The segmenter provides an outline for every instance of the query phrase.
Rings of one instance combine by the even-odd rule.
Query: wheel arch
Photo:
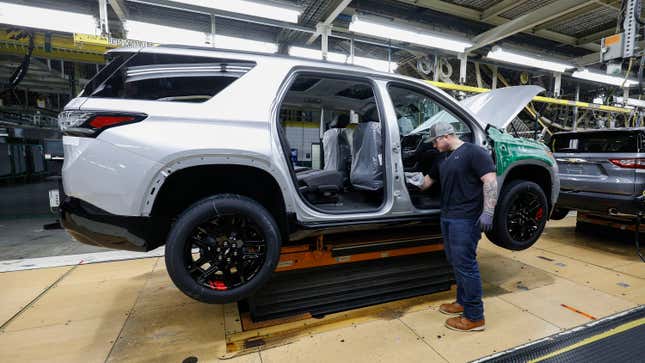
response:
[[[556,176],[550,165],[538,160],[522,160],[515,163],[505,171],[503,175],[498,177],[499,191],[505,185],[514,180],[525,180],[534,182],[540,186],[546,195],[549,208],[549,212],[553,210],[559,190],[559,184]]]
[[[250,158],[223,156],[199,156],[174,162],[161,170],[148,187],[142,210],[142,214],[153,218],[171,220],[188,207],[197,201],[209,196],[226,193],[243,195],[257,201],[270,211],[279,226],[283,241],[289,234],[290,216],[293,206],[289,193],[274,169],[267,163]]]

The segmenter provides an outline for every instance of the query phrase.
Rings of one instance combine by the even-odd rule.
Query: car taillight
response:
[[[102,112],[80,111],[64,111],[59,114],[58,119],[59,126],[64,135],[78,136],[95,137],[107,128],[129,124],[141,121],[148,116],[144,114],[134,113],[114,113]]]
[[[645,159],[639,158],[633,158],[631,159],[609,159],[610,162],[615,165],[623,168],[640,169],[645,169]]]

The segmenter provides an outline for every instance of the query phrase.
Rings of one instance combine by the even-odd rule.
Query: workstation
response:
[[[182,0],[1,0],[0,5],[0,293],[0,360],[4,362],[156,362],[269,361],[294,362],[639,361],[645,354],[645,249],[641,248],[642,217],[645,207],[644,49],[641,1],[512,1],[504,0],[434,1],[268,0],[204,1]]]

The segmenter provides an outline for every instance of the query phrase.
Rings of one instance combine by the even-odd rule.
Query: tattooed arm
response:
[[[493,215],[497,203],[498,195],[498,190],[497,179],[495,173],[490,172],[481,177],[483,184],[484,206],[484,212]]]
[[[478,223],[483,231],[490,232],[493,228],[493,219],[495,207],[497,203],[498,195],[496,174],[491,172],[481,177],[483,184],[484,206],[483,212],[479,218]]]

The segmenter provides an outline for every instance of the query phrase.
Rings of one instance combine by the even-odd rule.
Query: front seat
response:
[[[350,181],[353,187],[360,190],[373,191],[380,191],[383,187],[383,171],[382,169],[383,163],[381,125],[376,116],[374,111],[370,115],[364,118],[354,131],[352,148],[353,154],[350,177]]]
[[[349,177],[351,166],[352,158],[350,145],[348,139],[345,129],[350,123],[349,115],[345,114],[340,114],[330,124],[330,128],[323,135],[324,165],[324,170],[332,170],[340,172],[346,181]]]

